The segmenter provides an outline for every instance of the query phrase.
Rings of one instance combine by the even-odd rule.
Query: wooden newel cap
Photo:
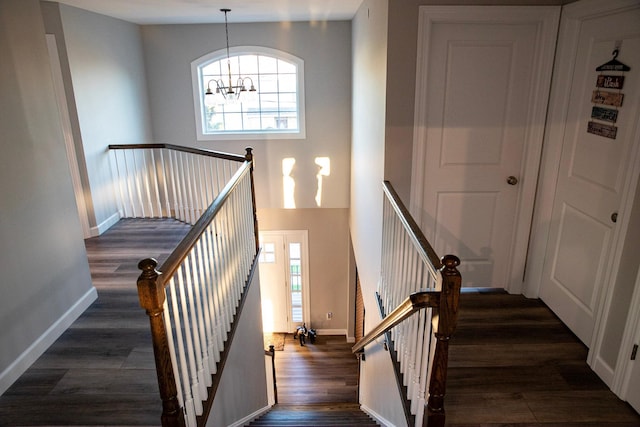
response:
[[[460,265],[460,260],[457,256],[449,254],[442,257],[442,263],[448,271],[449,270],[454,269],[458,266]]]
[[[150,279],[157,277],[158,273],[155,268],[158,266],[158,261],[152,258],[142,259],[138,264],[138,268],[142,271],[141,278]]]
[[[253,148],[251,147],[246,147],[245,150],[246,151],[245,158],[246,160],[251,161],[253,158],[253,153],[252,155]]]

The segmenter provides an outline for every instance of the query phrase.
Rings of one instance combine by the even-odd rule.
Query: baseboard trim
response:
[[[97,290],[93,287],[88,291],[53,324],[39,337],[14,361],[0,374],[0,396],[34,363],[91,304],[91,303],[97,299]]]
[[[251,422],[270,410],[273,407],[268,405],[243,418],[243,419],[237,421],[232,424],[231,424],[227,427],[241,427]]]
[[[347,331],[344,329],[317,329],[316,332],[319,335],[342,335],[347,336]]]
[[[355,337],[353,336],[347,336],[347,342],[350,343],[355,343],[356,341]]]
[[[377,422],[386,427],[395,427],[395,425],[388,420],[387,420],[379,414],[366,406],[361,404],[360,408],[364,412],[373,418]]]
[[[91,237],[96,237],[100,235],[106,231],[111,227],[117,223],[121,217],[120,212],[116,212],[102,222],[96,226],[90,228],[90,233]]]

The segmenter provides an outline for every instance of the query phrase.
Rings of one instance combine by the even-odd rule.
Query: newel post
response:
[[[246,147],[245,160],[251,163],[250,168],[250,173],[251,191],[253,211],[254,226],[255,244],[256,254],[259,253],[259,233],[257,215],[256,201],[255,196],[254,171],[253,152],[252,154],[253,148],[251,147]]]
[[[443,427],[445,423],[444,395],[445,397],[448,360],[448,349],[449,341],[456,328],[457,322],[461,283],[461,276],[457,268],[460,264],[460,259],[453,255],[445,255],[442,259],[442,265],[441,274],[443,279],[438,312],[438,325],[435,333],[436,345],[429,388],[429,397],[427,402],[426,415],[423,419],[423,427]]]
[[[158,264],[156,260],[149,258],[139,262],[138,267],[142,272],[137,281],[138,294],[141,307],[145,309],[150,321],[157,376],[163,409],[161,419],[162,427],[185,427],[184,415],[178,401],[176,385],[168,343],[163,312],[163,306],[165,299],[164,287],[157,280],[160,273],[156,269]]]

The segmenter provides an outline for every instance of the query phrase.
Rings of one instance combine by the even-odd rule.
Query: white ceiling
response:
[[[240,22],[316,21],[343,20],[351,20],[363,0],[200,0],[54,0],[61,3],[139,24],[163,24],[224,22],[224,14],[220,11],[221,7],[231,9],[228,15],[229,23]]]

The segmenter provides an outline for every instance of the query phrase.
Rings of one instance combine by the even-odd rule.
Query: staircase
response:
[[[267,413],[250,423],[249,426],[268,427],[293,426],[302,426],[306,427],[315,426],[380,426],[376,422],[361,410],[358,404],[354,403],[327,403],[323,404],[293,405],[276,405]]]

